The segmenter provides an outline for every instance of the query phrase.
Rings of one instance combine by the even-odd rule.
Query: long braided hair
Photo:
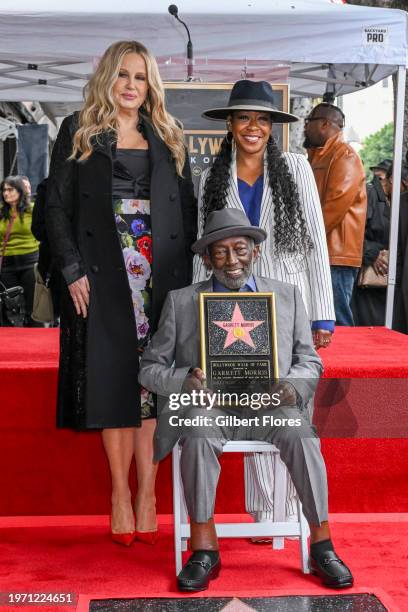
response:
[[[271,135],[266,146],[266,158],[269,182],[272,193],[274,206],[274,250],[276,255],[287,253],[292,254],[301,252],[308,254],[314,246],[306,225],[303,209],[295,182],[289,170],[286,160],[277,146]],[[204,187],[203,200],[203,212],[204,222],[210,212],[225,208],[230,182],[230,172],[232,160],[232,133],[228,132],[221,144],[219,152],[210,170]]]

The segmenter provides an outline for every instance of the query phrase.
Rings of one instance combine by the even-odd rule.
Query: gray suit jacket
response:
[[[158,395],[158,426],[155,433],[155,461],[161,460],[168,454],[178,439],[178,428],[160,427],[160,418],[167,421],[168,407],[168,397],[174,393],[181,393],[184,381],[191,367],[200,367],[199,310],[198,303],[199,293],[212,291],[212,279],[180,289],[169,292],[163,307],[158,328],[143,356],[139,374],[139,382],[145,387]],[[290,380],[305,404],[310,400],[317,385],[322,369],[322,363],[313,346],[309,320],[299,290],[295,286],[282,282],[255,276],[258,292],[275,292],[277,327],[278,361],[280,378]],[[174,436],[170,435],[173,428]],[[165,437],[160,434],[166,432]]]

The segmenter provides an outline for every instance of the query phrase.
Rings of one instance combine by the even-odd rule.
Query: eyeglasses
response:
[[[327,118],[325,117],[318,116],[314,117],[308,117],[304,119],[305,126],[306,125],[312,121],[321,120],[327,120]]]

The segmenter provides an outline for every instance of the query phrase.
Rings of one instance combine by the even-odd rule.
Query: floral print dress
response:
[[[152,245],[150,211],[150,171],[149,154],[147,150],[137,149],[117,149],[114,163],[113,184],[113,205],[118,235],[132,296],[138,339],[138,349],[141,355],[150,340],[150,325],[152,282]],[[156,418],[155,409],[151,393],[141,386],[141,418]]]

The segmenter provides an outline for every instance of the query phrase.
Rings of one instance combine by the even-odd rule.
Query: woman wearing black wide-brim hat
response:
[[[206,110],[202,115],[208,119],[226,122],[228,132],[221,145],[219,153],[211,167],[203,172],[199,192],[199,237],[202,233],[205,220],[211,211],[231,207],[244,210],[253,225],[261,227],[268,234],[254,267],[254,274],[297,285],[302,295],[311,323],[316,348],[328,346],[334,327],[335,319],[330,272],[324,225],[319,198],[313,174],[305,156],[291,153],[281,153],[272,136],[273,124],[296,122],[298,117],[278,109],[272,87],[267,81],[240,80],[233,86],[228,103],[223,107]],[[273,505],[273,482],[263,476],[274,472],[270,469],[272,458],[264,455],[246,457],[246,508],[258,522],[272,517]],[[202,260],[195,256],[193,282],[201,281],[207,277],[207,271]],[[295,491],[292,483],[288,486],[287,512],[288,516],[296,514]],[[257,474],[257,485],[253,479],[253,473]],[[260,465],[266,461],[268,466]]]

